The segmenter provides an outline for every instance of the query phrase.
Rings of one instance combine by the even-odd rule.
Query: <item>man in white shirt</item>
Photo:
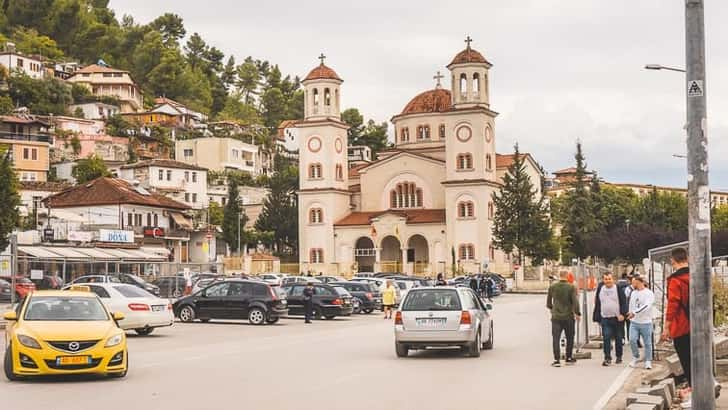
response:
[[[629,330],[631,334],[629,338],[633,359],[630,363],[630,367],[636,367],[640,359],[638,341],[641,336],[644,343],[644,351],[645,369],[652,369],[652,363],[653,313],[654,295],[652,291],[646,287],[644,278],[641,276],[634,276],[632,283],[634,288],[630,294],[629,303],[629,311],[627,315],[631,322]]]

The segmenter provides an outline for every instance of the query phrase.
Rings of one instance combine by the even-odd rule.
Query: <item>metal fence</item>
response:
[[[573,268],[574,284],[577,288],[578,295],[580,300],[580,308],[582,315],[581,321],[577,327],[576,340],[575,344],[578,350],[591,340],[592,336],[597,336],[601,334],[601,330],[598,324],[592,322],[592,313],[594,309],[594,298],[597,285],[605,273],[610,272],[609,268],[602,266],[589,264],[579,261]]]

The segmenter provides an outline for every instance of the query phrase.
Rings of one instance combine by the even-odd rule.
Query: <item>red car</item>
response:
[[[31,280],[23,276],[15,276],[15,294],[17,299],[19,300],[25,297],[29,293],[36,290],[36,286]],[[2,276],[0,278],[12,284],[12,280],[10,276]]]

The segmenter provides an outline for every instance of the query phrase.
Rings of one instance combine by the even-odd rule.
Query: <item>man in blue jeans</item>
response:
[[[640,360],[638,341],[642,336],[645,346],[644,351],[645,369],[652,369],[652,341],[653,335],[652,308],[654,301],[654,295],[652,291],[645,286],[644,278],[640,276],[635,276],[632,281],[634,288],[630,295],[629,308],[629,312],[626,317],[631,320],[631,325],[629,329],[630,334],[629,338],[633,359],[630,363],[630,367],[636,367]]]
[[[624,322],[628,309],[624,289],[617,286],[611,273],[604,273],[602,281],[598,286],[595,296],[595,305],[593,315],[593,321],[599,323],[602,329],[604,356],[603,366],[610,366],[612,362],[611,353],[611,348],[612,340],[614,340],[616,359],[615,364],[622,364],[624,329]]]

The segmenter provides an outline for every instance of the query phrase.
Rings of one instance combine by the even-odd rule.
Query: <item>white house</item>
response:
[[[75,110],[80,109],[83,114],[85,119],[100,120],[107,119],[120,113],[120,110],[118,106],[104,103],[96,101],[98,102],[92,102],[70,105],[68,110],[71,112],[75,112]]]
[[[193,165],[173,160],[154,159],[120,166],[117,171],[118,177],[130,182],[136,181],[143,187],[169,196],[175,200],[183,203],[194,209],[204,209],[208,207],[207,180],[207,169]]]
[[[42,79],[45,75],[45,69],[41,60],[36,57],[22,54],[15,51],[14,43],[6,43],[5,51],[0,52],[0,65],[4,66],[10,72],[20,71],[34,79]]]

